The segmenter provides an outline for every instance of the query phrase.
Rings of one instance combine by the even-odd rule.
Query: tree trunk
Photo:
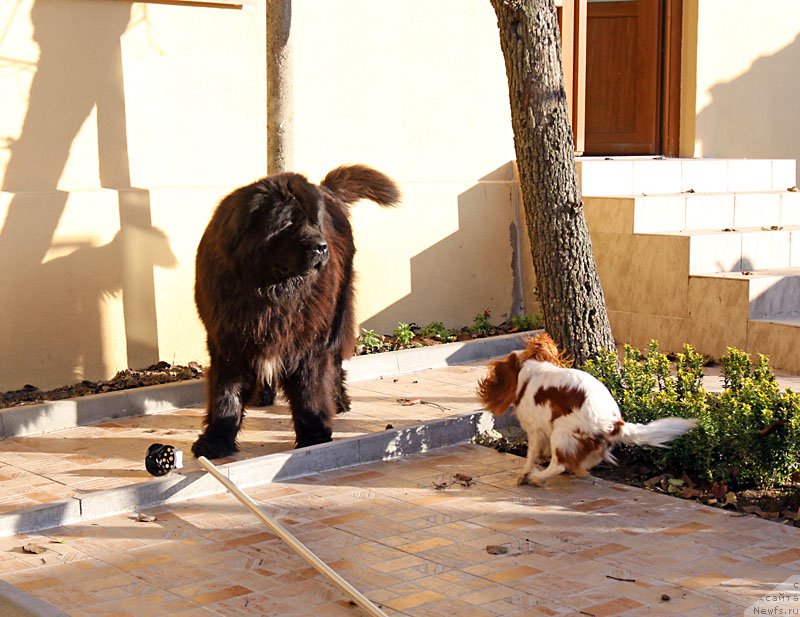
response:
[[[509,87],[512,122],[523,202],[526,212],[539,298],[547,331],[580,365],[602,349],[614,349],[614,344],[577,182],[572,131],[569,121],[560,50],[560,40],[556,9],[553,0],[491,0],[497,16]]]
[[[267,173],[272,174],[291,170],[293,166],[293,72],[291,37],[291,18],[292,0],[267,0],[266,15],[267,117]]]

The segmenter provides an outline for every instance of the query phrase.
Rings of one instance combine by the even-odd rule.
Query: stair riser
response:
[[[575,161],[583,196],[611,196],[668,193],[679,193],[691,190],[698,192],[719,192],[783,190],[796,185],[795,161],[789,160],[754,160],[700,159],[617,159],[586,158]]]
[[[762,227],[800,225],[800,193],[773,193],[737,194],[730,193],[623,197],[589,197],[584,199],[586,216],[590,230],[619,233],[663,233],[731,228]]]
[[[749,281],[749,318],[754,319],[762,319],[796,317],[800,317],[800,277],[788,276],[787,277],[757,278]]]
[[[608,308],[612,310],[682,318],[689,314],[689,291],[696,275],[724,272],[751,271],[761,269],[783,269],[800,266],[800,232],[764,232],[720,234],[696,236],[638,235],[593,233],[592,240],[595,257]],[[800,308],[800,282],[780,282],[776,279],[748,278],[726,279],[717,285],[741,286],[740,310],[744,319],[750,315],[749,304],[754,301],[752,317],[781,316]],[[719,297],[719,292],[712,288],[708,293]],[[709,285],[714,285],[715,278],[708,276]],[[798,289],[796,302],[794,290]]]
[[[800,338],[800,325],[763,322],[750,320],[748,324],[746,350],[754,357],[759,353],[767,356],[772,367],[795,373],[800,373],[800,355],[797,351]]]
[[[647,278],[661,279],[671,273],[679,277],[720,272],[731,272],[800,267],[800,231],[759,231],[746,233],[733,232],[691,236],[676,236],[653,234],[609,234],[596,232],[592,234],[592,242],[598,267],[606,272],[607,276],[631,281],[631,285],[644,285]]]
[[[608,309],[615,311],[632,311],[654,315],[663,315],[673,317],[686,317],[689,264],[689,238],[680,236],[613,234],[594,232],[592,236],[593,250]]]
[[[743,233],[734,232],[694,236],[690,236],[690,254],[689,275],[719,272],[749,271],[763,269],[784,269],[800,265],[800,235],[792,231],[759,231]]]
[[[692,345],[699,351],[715,358],[721,358],[730,346],[746,351],[754,360],[759,353],[767,356],[773,368],[800,373],[800,356],[797,352],[797,343],[800,338],[800,325],[742,319],[731,327],[709,328],[715,321],[700,321],[662,316],[609,311],[609,315],[616,340],[628,343],[643,350],[653,338],[658,341],[662,352],[678,352],[686,342]]]

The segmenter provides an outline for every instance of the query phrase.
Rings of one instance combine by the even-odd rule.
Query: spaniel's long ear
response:
[[[480,381],[478,387],[478,394],[486,409],[495,415],[502,415],[514,403],[516,392],[520,367],[520,361],[517,354],[513,353],[503,359],[492,362],[489,366],[489,375]]]

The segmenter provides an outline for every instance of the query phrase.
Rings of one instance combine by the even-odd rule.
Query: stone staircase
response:
[[[649,157],[599,158],[578,158],[577,167],[596,259],[616,340],[644,348],[652,338],[659,341],[663,351],[678,351],[686,341],[710,356],[721,357],[729,346],[768,355],[774,367],[800,373],[800,194],[796,189],[795,160],[670,159]]]

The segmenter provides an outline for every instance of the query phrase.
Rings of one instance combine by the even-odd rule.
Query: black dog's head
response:
[[[259,279],[253,282],[260,286],[277,284],[298,277],[307,277],[323,269],[330,258],[328,243],[324,233],[325,205],[318,189],[299,174],[287,173],[269,177],[237,190],[226,198],[222,203],[231,208],[227,237],[229,244],[229,252],[242,268]]]

